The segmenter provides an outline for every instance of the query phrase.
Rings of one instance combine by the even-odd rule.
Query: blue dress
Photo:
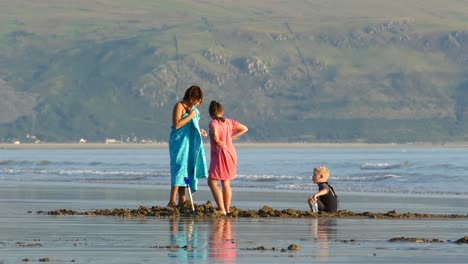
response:
[[[196,111],[196,115],[184,126],[178,129],[171,128],[169,144],[171,175],[171,186],[186,186],[184,179],[185,177],[189,177],[191,191],[196,193],[199,178],[206,178],[208,174],[207,170],[207,166],[202,138],[199,125],[200,115],[199,110],[195,107],[191,108]],[[187,116],[189,113],[184,113],[183,118]]]

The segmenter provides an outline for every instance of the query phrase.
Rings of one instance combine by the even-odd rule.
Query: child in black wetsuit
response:
[[[327,181],[330,175],[329,170],[323,166],[319,166],[314,168],[313,174],[312,181],[318,185],[319,191],[308,198],[308,203],[312,211],[313,203],[317,202],[318,206],[318,210],[319,212],[323,211],[328,212],[336,212],[338,207],[338,198],[333,189],[328,183]]]

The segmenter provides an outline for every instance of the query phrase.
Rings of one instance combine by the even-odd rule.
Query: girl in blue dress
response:
[[[200,114],[198,108],[203,100],[203,93],[199,86],[194,85],[187,89],[182,101],[176,103],[173,110],[172,121],[172,125],[169,142],[171,177],[171,187],[170,198],[167,207],[176,207],[177,194],[179,196],[178,201],[178,205],[182,205],[186,201],[185,190],[185,183],[184,178],[188,176],[190,184],[190,188],[192,192],[196,192],[199,178],[206,178],[208,174],[202,137],[207,137],[207,132],[199,127]]]

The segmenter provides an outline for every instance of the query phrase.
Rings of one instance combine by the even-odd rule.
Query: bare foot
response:
[[[216,214],[219,215],[226,215],[226,212],[222,210],[216,210]]]
[[[176,203],[170,202],[169,202],[166,207],[167,208],[171,209],[175,209],[176,207]]]
[[[178,203],[177,206],[178,207],[182,208],[186,206],[186,203],[187,202],[180,202],[182,203]],[[190,205],[188,204],[187,204],[188,207]]]

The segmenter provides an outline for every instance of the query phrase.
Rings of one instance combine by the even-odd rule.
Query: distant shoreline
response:
[[[236,147],[243,148],[276,148],[280,147],[299,148],[375,148],[379,147],[392,148],[421,148],[454,147],[468,147],[468,142],[431,143],[407,143],[403,144],[391,143],[374,144],[362,143],[283,143],[252,143],[241,142],[236,143]],[[168,143],[113,143],[111,144],[101,143],[24,143],[18,144],[8,143],[0,143],[0,149],[163,149],[168,148]],[[205,143],[205,147],[209,147],[209,144]]]

